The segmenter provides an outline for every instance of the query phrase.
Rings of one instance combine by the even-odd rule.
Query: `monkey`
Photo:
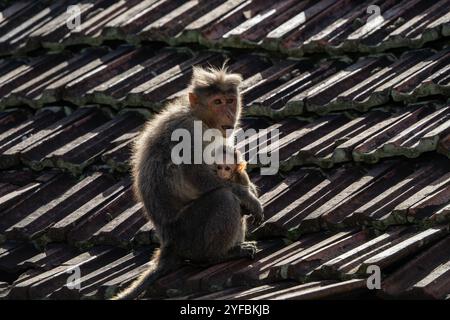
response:
[[[246,166],[246,162],[241,162],[243,163],[231,164],[227,164],[217,165],[217,172],[218,176],[222,179],[229,180],[233,181],[233,182],[248,186],[249,186],[249,180],[245,170]]]
[[[237,150],[225,145],[223,149],[224,160],[233,159],[233,161],[231,162],[224,161],[216,165],[216,174],[222,179],[226,180],[230,180],[241,185],[249,187],[251,192],[256,196],[258,196],[258,192],[256,187],[251,181],[246,171],[247,165],[246,161],[243,158],[241,153]]]
[[[191,81],[188,86],[186,95],[166,105],[162,111],[146,122],[143,130],[133,145],[131,160],[131,170],[135,195],[143,204],[145,215],[153,224],[161,246],[149,262],[149,267],[127,288],[114,297],[113,300],[136,299],[153,283],[163,276],[176,270],[187,261],[202,264],[213,264],[237,258],[254,258],[257,248],[255,242],[245,241],[246,226],[242,217],[242,209],[252,217],[256,226],[263,222],[263,208],[257,196],[246,186],[218,177],[214,170],[214,165],[201,161],[175,163],[172,153],[178,142],[173,139],[173,132],[188,132],[191,138],[195,133],[194,128],[199,122],[203,130],[212,129],[215,133],[215,137],[224,139],[238,127],[241,111],[241,95],[239,89],[243,77],[239,74],[229,72],[225,64],[221,67],[193,67]],[[191,150],[195,150],[195,139],[190,139]],[[203,140],[201,146],[202,152],[208,146]]]
[[[256,196],[258,196],[258,191],[256,186],[251,181],[246,171],[247,164],[245,160],[243,160],[241,153],[237,150],[235,150],[227,146],[224,146],[223,151],[225,156],[225,160],[230,159],[234,160],[230,162],[224,161],[216,165],[216,173],[221,179],[230,180],[234,182],[242,185],[248,187],[251,192]],[[249,214],[245,208],[242,208],[241,214],[245,216]],[[247,220],[243,219],[243,223],[246,224]],[[227,154],[230,158],[226,158]]]

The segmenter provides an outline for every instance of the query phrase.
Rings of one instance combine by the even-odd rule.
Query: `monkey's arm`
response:
[[[258,190],[255,184],[251,182],[250,177],[249,177],[247,172],[246,171],[242,171],[237,177],[238,178],[236,182],[239,184],[250,187],[249,188],[251,193],[252,192],[257,198],[259,196],[258,191]]]

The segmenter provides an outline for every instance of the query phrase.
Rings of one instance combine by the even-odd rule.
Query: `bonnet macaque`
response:
[[[163,111],[148,122],[134,145],[132,157],[132,171],[135,195],[143,203],[146,215],[153,224],[160,240],[160,248],[149,263],[148,269],[126,289],[113,299],[133,299],[138,297],[148,286],[161,277],[179,268],[187,260],[198,264],[216,263],[230,259],[243,257],[252,258],[257,250],[254,242],[245,242],[246,224],[242,216],[243,212],[252,216],[256,225],[263,221],[263,208],[255,193],[249,187],[231,180],[222,179],[216,174],[214,165],[203,163],[174,163],[171,152],[178,142],[172,140],[172,133],[179,128],[194,137],[194,124],[200,122],[203,129],[215,129],[223,136],[235,129],[241,114],[241,98],[239,87],[242,79],[239,74],[229,73],[226,68],[206,68],[194,67],[192,77],[187,96],[167,105]],[[193,141],[191,150],[195,150]]]

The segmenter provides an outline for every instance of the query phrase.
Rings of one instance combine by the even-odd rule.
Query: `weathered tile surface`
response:
[[[259,248],[254,260],[239,259],[205,267],[186,265],[158,280],[143,298],[239,299],[417,298],[446,299],[450,297],[449,245],[450,229],[450,105],[449,0],[379,1],[330,0],[310,1],[215,0],[211,1],[145,0],[59,1],[48,2],[18,1],[0,13],[0,299],[106,299],[132,282],[145,268],[159,241],[153,225],[145,218],[142,206],[133,195],[129,164],[131,147],[145,122],[169,101],[185,96],[193,65],[220,66],[227,59],[230,71],[241,73],[244,115],[241,123],[250,138],[237,144],[248,160],[251,180],[257,184],[265,212],[265,222],[257,228],[250,226],[248,238],[256,241]],[[280,171],[273,175],[261,175],[263,151],[278,152]],[[381,269],[381,290],[368,290],[367,280],[374,265]],[[82,276],[79,289],[70,281],[78,272]],[[76,11],[80,12],[80,28],[72,28]],[[264,145],[267,136],[279,139]]]
[[[155,1],[140,1],[106,0],[95,2],[82,2],[70,10],[66,10],[72,2],[63,0],[47,5],[30,1],[20,2],[4,10],[0,24],[0,54],[24,52],[41,47],[54,49],[76,44],[99,45],[105,40],[120,39],[133,43],[151,40],[163,41],[169,44],[191,43],[195,42],[212,47],[259,48],[279,51],[294,55],[300,55],[318,52],[340,53],[345,52],[378,52],[400,47],[417,47],[449,35],[448,0],[441,0],[429,5],[429,1],[347,1],[323,0],[315,2],[292,0],[277,1],[268,5],[265,1],[257,0],[246,1],[242,0],[186,1],[171,0]],[[75,28],[76,16],[79,16],[79,26]]]

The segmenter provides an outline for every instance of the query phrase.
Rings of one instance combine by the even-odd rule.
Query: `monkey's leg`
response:
[[[241,217],[239,199],[229,189],[224,188],[215,190],[196,200],[180,214],[180,219],[172,227],[170,231],[173,242],[178,254],[185,259],[197,262],[210,262],[226,255],[233,247],[242,242],[243,231],[245,227]]]

